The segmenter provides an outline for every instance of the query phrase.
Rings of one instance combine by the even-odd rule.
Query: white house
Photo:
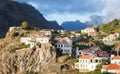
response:
[[[38,36],[45,36],[52,37],[52,33],[51,30],[47,30],[43,29],[44,30],[40,30],[38,34],[40,35]]]
[[[30,48],[34,47],[36,43],[35,42],[34,38],[32,37],[21,37],[21,41],[20,39],[21,43],[24,43],[26,45],[30,45]]]
[[[117,56],[111,55],[110,62],[111,60],[111,63],[107,65],[104,65],[101,70],[102,74],[104,72],[117,73],[115,74],[120,73],[120,56]]]
[[[62,54],[71,54],[72,52],[72,40],[67,37],[63,38],[61,38],[56,44],[57,48],[59,48],[62,52]]]
[[[13,27],[9,27],[9,31],[12,31],[16,29],[18,30],[22,30],[22,27],[18,27],[14,26]]]
[[[103,36],[103,41],[109,42],[107,41],[114,41],[118,36],[119,38],[120,34],[119,33],[116,33],[112,34],[108,35],[110,36],[104,37]]]
[[[50,38],[46,36],[44,36],[36,38],[36,42],[43,43],[49,43]]]
[[[89,27],[87,28],[86,28],[82,30],[81,29],[81,33],[87,33],[88,34],[90,32],[96,32],[96,31],[93,27]]]
[[[36,37],[38,38],[30,37],[21,37],[21,41],[20,39],[21,43],[27,44],[26,45],[30,44],[30,48],[34,47],[35,46],[37,42],[42,43],[49,43],[50,38],[46,36],[41,36],[43,37]]]
[[[120,64],[120,56],[117,56],[111,55],[111,63],[113,63]]]
[[[97,34],[97,32],[88,32],[88,36],[96,36]]]
[[[94,71],[95,70],[97,65],[101,63],[101,58],[96,57],[92,55],[81,55],[79,58],[79,62],[75,63],[75,68],[79,70],[81,72],[85,72]]]

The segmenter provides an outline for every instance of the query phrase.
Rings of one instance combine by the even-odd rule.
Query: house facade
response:
[[[36,38],[32,37],[21,37],[21,41],[20,39],[21,43],[24,43],[26,45],[30,45],[30,48],[34,47],[36,44],[37,42],[38,44],[38,42],[42,44],[45,43],[49,43],[50,38],[46,36],[44,36]]]
[[[81,33],[87,33],[87,34],[91,32],[96,32],[96,31],[93,27],[89,27],[87,28],[86,28],[82,30],[81,29]]]
[[[114,74],[120,73],[120,56],[117,56],[111,55],[111,59],[110,57],[111,63],[107,65],[104,65],[101,70],[102,73],[105,72],[115,73]]]
[[[77,69],[81,72],[85,72],[94,71],[95,70],[97,65],[101,63],[101,58],[95,57],[92,55],[81,55],[79,58],[79,62],[75,63],[75,69]]]
[[[9,27],[9,31],[12,31],[16,29],[18,30],[22,30],[22,27],[16,26],[18,27],[14,26],[13,27]]]
[[[62,52],[62,54],[71,54],[72,52],[72,40],[67,37],[60,39],[56,44],[57,48],[59,48]]]
[[[108,35],[110,36],[104,37],[103,38],[103,42],[107,42],[116,40],[116,38],[120,36],[120,34],[119,33],[116,33],[112,34]]]

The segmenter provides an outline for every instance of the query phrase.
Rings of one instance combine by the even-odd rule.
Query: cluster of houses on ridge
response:
[[[83,45],[91,47],[87,49],[80,49],[77,47],[76,46],[75,53],[75,57],[79,57],[79,61],[75,63],[74,68],[79,70],[81,72],[86,72],[93,71],[95,70],[97,65],[100,64],[101,64],[102,60],[110,60],[111,62],[111,63],[102,67],[101,72],[109,72],[114,73],[119,72],[120,74],[120,56],[114,56],[109,53],[107,53],[107,52],[103,50],[93,42],[86,42],[82,41],[84,42],[78,42],[75,44],[79,45]],[[52,32],[51,30],[47,30],[43,29],[44,30],[41,30],[35,33],[33,36],[29,37],[21,37],[20,41],[22,42],[20,43],[23,43],[27,45],[29,44],[31,49],[32,48],[38,43],[44,44],[49,43],[50,43],[50,41],[52,37]],[[73,54],[73,39],[72,39],[68,37],[55,37],[55,38],[57,42],[55,45],[57,46],[55,47],[62,51],[62,54],[65,55],[65,54],[69,55]],[[97,35],[97,31],[92,27],[91,27],[81,30],[81,33],[87,33],[89,37],[90,36],[95,36]],[[19,27],[11,27],[10,26],[9,31],[14,31],[12,30],[17,29],[21,30],[23,28]],[[110,34],[109,37],[116,37],[116,38],[119,37],[119,33],[114,33],[116,34]],[[76,37],[80,37],[81,34],[79,33],[72,32],[71,34],[75,36]],[[103,41],[109,41],[109,39],[111,40],[115,40],[115,38],[107,38],[103,38]],[[67,32],[63,30],[58,30],[58,33],[63,34]],[[120,50],[120,48],[116,47],[115,48],[119,50]]]

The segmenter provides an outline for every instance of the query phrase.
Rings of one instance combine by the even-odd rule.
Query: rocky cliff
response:
[[[32,71],[34,72],[38,72],[44,69],[48,69],[46,68],[48,67],[50,62],[55,62],[56,55],[55,48],[50,44],[45,44],[44,46],[43,44],[41,48],[37,48],[36,50],[29,49],[29,48],[17,50],[17,51],[13,53],[9,53],[8,51],[0,51],[0,74],[12,74],[27,72],[27,73]]]
[[[20,74],[18,73],[23,74],[29,74],[29,72],[34,72],[45,71],[43,70],[47,71],[48,67],[49,67],[50,63],[54,63],[56,60],[56,50],[54,46],[49,43],[41,44],[40,46],[36,46],[36,50],[35,48],[31,49],[28,47],[24,47],[24,45],[20,42],[21,35],[22,36],[29,36],[37,32],[35,31],[19,30],[13,30],[15,31],[11,31],[7,32],[6,37],[2,39],[0,39],[0,74]],[[13,49],[13,48],[16,50],[15,52]],[[22,44],[22,48],[21,45],[21,43]]]

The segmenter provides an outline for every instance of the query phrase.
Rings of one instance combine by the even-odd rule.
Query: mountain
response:
[[[67,21],[62,23],[61,27],[62,27],[67,30],[69,31],[74,30],[79,30],[87,27],[88,25],[79,21],[80,20],[75,20],[77,21]]]
[[[120,34],[120,20],[118,19],[114,19],[114,20],[108,23],[104,24],[99,27],[99,30],[101,33],[108,34],[119,32]]]
[[[37,27],[41,29],[60,29],[59,25],[58,25],[55,27],[49,23],[50,22],[46,20],[40,12],[33,7],[32,6],[25,3],[20,3],[16,1],[8,0],[0,0],[0,37],[5,35],[5,34],[10,26],[20,26],[23,21],[24,21],[28,22],[29,26],[32,26]]]
[[[92,15],[88,18],[91,20],[84,22],[89,25],[94,25],[92,26],[96,25],[100,25],[104,23],[105,16],[104,18],[104,16]]]
[[[57,29],[64,29],[60,26],[59,25],[56,21],[49,21],[50,25],[54,27],[51,27],[56,30]]]
[[[74,30],[80,30],[87,27],[91,26],[100,25],[104,23],[104,21],[105,17],[102,16],[92,15],[89,17],[90,20],[83,23],[77,20],[78,21],[69,21],[63,22],[61,26],[65,29],[69,31]]]

